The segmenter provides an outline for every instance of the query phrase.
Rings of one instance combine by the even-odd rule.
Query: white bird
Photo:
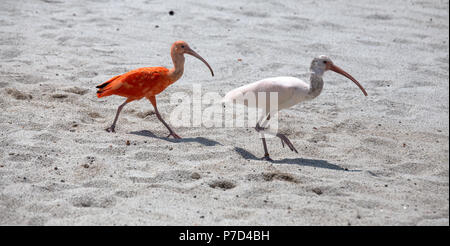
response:
[[[330,70],[340,74],[351,80],[361,89],[366,97],[367,93],[360,83],[349,74],[334,64],[329,57],[323,55],[313,59],[310,66],[311,75],[309,84],[295,77],[278,77],[268,78],[234,89],[226,94],[223,101],[228,102],[243,104],[249,107],[261,108],[263,111],[263,117],[257,122],[255,130],[260,133],[265,153],[262,159],[272,161],[269,155],[264,135],[265,127],[273,114],[280,110],[289,108],[303,101],[311,100],[318,96],[322,91],[324,83],[322,78],[325,71]],[[283,134],[277,132],[276,136],[281,139],[282,147],[285,143],[292,151],[298,152],[288,138]],[[270,105],[271,104],[269,95],[272,91],[278,93],[278,101],[276,110],[271,110]],[[257,101],[250,104],[246,99],[249,93],[255,95]],[[258,103],[258,100],[262,100],[257,95],[261,92],[265,94],[265,103]]]

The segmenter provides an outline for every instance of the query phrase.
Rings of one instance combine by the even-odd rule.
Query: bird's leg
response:
[[[155,106],[155,113],[157,117],[165,126],[169,131],[170,132],[168,136],[167,137],[167,138],[171,136],[172,136],[176,139],[181,139],[181,137],[176,134],[164,120],[161,116]]]
[[[164,120],[159,113],[158,108],[157,110],[156,100],[155,96],[151,96],[153,97],[148,98],[152,104],[155,110],[155,113],[157,117],[165,126],[169,131],[170,132],[167,138],[171,136],[172,136],[176,139],[181,139],[181,137],[176,134]]]
[[[279,138],[280,138],[283,148],[284,148],[285,144],[290,148],[290,150],[295,152],[298,153],[294,146],[288,138],[284,134],[278,133],[275,135]],[[265,127],[268,122],[270,119],[270,113],[267,117],[267,120],[263,123],[263,127]],[[264,129],[266,128],[262,128]]]
[[[265,151],[264,158],[263,156],[262,160],[273,161],[270,157],[269,155],[267,146],[265,138],[264,133],[263,133],[259,131],[264,131],[265,129],[264,127],[270,119],[270,115],[269,113],[264,123],[263,122],[263,127],[261,127],[258,121],[255,128],[257,132],[260,132],[264,150]],[[264,120],[263,118],[262,120]]]
[[[128,98],[125,102],[118,107],[116,115],[112,125],[109,127],[105,129],[108,132],[115,132],[115,129],[116,123],[118,119],[118,117],[120,113],[123,108],[129,101]]]
[[[275,136],[279,138],[280,138],[283,147],[284,149],[285,143],[290,149],[290,150],[295,152],[298,153],[298,152],[294,146],[289,139],[285,135],[281,133],[277,133]],[[265,127],[270,119],[270,115],[269,113],[267,117],[264,121],[262,125],[264,126],[260,127],[262,126],[259,126],[259,121],[257,124],[255,128],[258,132],[263,131],[266,129]],[[265,140],[263,137],[263,145],[265,146]],[[263,133],[261,133],[262,135],[263,136]],[[266,146],[265,149],[266,151]]]
[[[283,145],[283,148],[285,143],[290,149],[290,150],[295,152],[298,153],[298,152],[295,148],[291,142],[284,134],[278,133],[277,132],[276,136],[281,139],[282,147]]]
[[[260,120],[258,121],[256,126],[255,128],[259,133],[259,131],[263,131],[266,130],[266,126],[268,122],[270,119],[270,114],[268,114],[267,117],[265,116]],[[259,125],[259,124],[262,120],[263,122],[262,126]]]
[[[263,158],[261,159],[264,160],[269,161],[273,161],[270,157],[268,151],[265,138],[263,133],[261,133],[263,146],[265,153]]]

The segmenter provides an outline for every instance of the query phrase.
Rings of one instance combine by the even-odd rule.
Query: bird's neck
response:
[[[308,95],[312,97],[313,98],[317,97],[322,91],[324,83],[321,74],[317,74],[313,72],[311,75],[310,80],[310,89],[308,93]]]
[[[179,79],[183,74],[184,70],[184,66],[185,58],[183,54],[172,54],[172,59],[174,66],[173,68],[169,69],[169,76],[171,80],[172,84],[173,83]]]

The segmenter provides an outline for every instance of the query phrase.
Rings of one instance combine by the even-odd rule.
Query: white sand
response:
[[[1,0],[0,9],[0,224],[5,225],[383,225],[449,225],[449,49],[449,1],[304,1],[258,1],[247,3],[240,1],[141,1],[29,1]],[[366,98],[352,82],[331,72],[325,74],[325,91],[317,98],[282,112],[280,126],[299,151],[299,155],[282,148],[279,139],[267,140],[274,163],[257,160],[264,154],[261,143],[253,128],[222,128],[186,127],[174,129],[184,140],[166,139],[167,131],[154,115],[144,116],[154,108],[145,99],[128,105],[119,119],[116,135],[103,130],[111,124],[117,107],[124,100],[116,96],[97,99],[95,86],[115,75],[143,66],[172,66],[169,51],[172,41],[183,39],[210,63],[217,75],[212,78],[206,67],[195,58],[187,57],[185,73],[179,81],[157,96],[160,111],[167,120],[176,105],[170,103],[169,96],[176,91],[192,94],[192,83],[201,84],[204,91],[215,91],[223,95],[231,89],[263,78],[275,76],[298,76],[308,81],[306,73],[313,57],[324,53],[361,82],[369,94]],[[211,188],[220,183],[229,189]]]

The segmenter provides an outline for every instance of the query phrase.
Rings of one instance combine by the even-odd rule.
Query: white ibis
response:
[[[360,83],[349,74],[337,66],[326,56],[320,56],[312,60],[310,67],[311,75],[309,84],[295,77],[278,77],[268,78],[251,83],[235,89],[226,94],[223,101],[228,102],[244,104],[249,107],[255,107],[263,109],[263,117],[257,122],[255,130],[260,133],[265,153],[262,159],[272,161],[269,155],[264,135],[265,127],[270,119],[271,114],[277,113],[267,108],[270,103],[270,97],[266,96],[266,104],[259,105],[258,103],[251,105],[243,99],[247,93],[253,93],[257,95],[262,92],[266,94],[273,92],[278,93],[278,106],[277,111],[291,107],[303,101],[311,100],[318,96],[322,91],[324,83],[322,78],[325,71],[330,70],[340,74],[346,77],[352,81],[361,89],[366,97],[367,93]],[[282,147],[285,143],[293,152],[299,153],[288,138],[283,134],[277,132],[276,136],[281,139]]]

